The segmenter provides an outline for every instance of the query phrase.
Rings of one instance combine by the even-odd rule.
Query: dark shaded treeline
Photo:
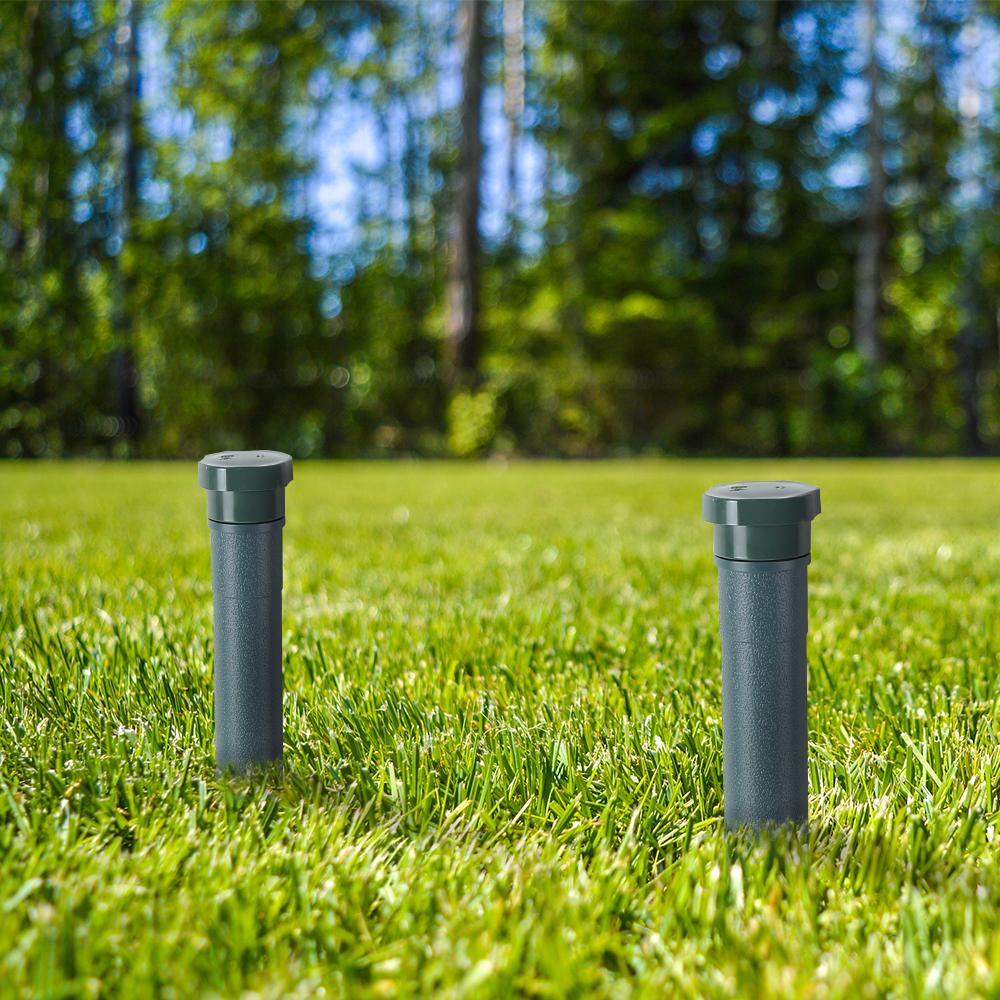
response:
[[[311,2],[195,4],[173,0],[79,0],[0,5],[0,450],[7,455],[184,455],[260,442],[298,454],[614,454],[648,450],[773,454],[989,451],[1000,443],[997,385],[997,122],[987,65],[998,37],[994,6],[932,0],[908,5],[722,2],[623,4],[499,0],[431,4]],[[312,191],[328,122],[361,106],[372,120],[379,156],[354,170],[355,202],[348,245],[328,246]],[[497,154],[504,166],[489,177],[484,158]]]

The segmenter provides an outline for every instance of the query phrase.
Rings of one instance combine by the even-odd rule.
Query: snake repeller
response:
[[[205,455],[198,467],[198,484],[206,490],[211,547],[214,624],[214,705],[216,768],[240,773],[281,761],[283,741],[281,627],[282,597],[282,531],[285,521],[284,487],[292,480],[292,458],[285,453],[270,451],[231,451]]]
[[[741,482],[713,486],[703,496],[703,518],[714,525],[714,554],[718,570],[720,631],[722,643],[724,813],[726,826],[731,829],[792,823],[805,828],[808,819],[807,732],[807,651],[808,613],[807,570],[811,557],[811,522],[820,512],[820,489],[807,483],[783,482]]]

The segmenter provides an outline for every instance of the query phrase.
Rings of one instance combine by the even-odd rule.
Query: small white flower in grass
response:
[[[947,561],[951,559],[954,552],[949,544],[943,544],[938,547],[936,555],[939,561]]]

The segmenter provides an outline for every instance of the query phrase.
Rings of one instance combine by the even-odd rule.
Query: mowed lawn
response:
[[[0,996],[334,996],[367,997],[643,996],[960,997],[1000,992],[1000,624],[1000,464],[993,462],[646,462],[595,464],[296,464],[285,533],[285,764],[283,780],[225,781],[213,774],[211,594],[205,505],[193,462],[179,465],[5,464],[0,472]],[[822,486],[824,514],[814,523],[810,643],[810,836],[744,840],[722,830],[720,661],[710,527],[700,521],[700,492],[712,483],[742,478],[802,478]]]

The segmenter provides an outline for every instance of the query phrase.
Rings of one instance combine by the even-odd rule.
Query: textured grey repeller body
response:
[[[793,822],[805,826],[808,812],[807,757],[807,568],[810,556],[787,560],[748,562],[717,557],[722,654],[725,821],[728,828]]]
[[[214,614],[214,705],[216,760],[218,770],[246,773],[257,767],[280,763],[283,749],[281,627],[282,603],[282,531],[285,521],[285,487],[293,479],[292,458],[287,453],[264,450],[218,452],[207,455],[198,463],[198,483],[206,492],[206,505],[210,529]]]
[[[715,559],[718,570],[720,630],[722,649],[724,796],[724,819],[728,829],[763,827],[789,823],[806,829],[808,817],[807,647],[808,617],[807,573],[811,551],[811,522],[821,511],[819,488],[810,484],[783,480],[737,482],[712,486],[702,497],[702,517],[713,525]]]
[[[258,524],[228,524],[210,520],[215,649],[214,668],[216,762],[220,770],[247,771],[251,766],[281,761],[283,742],[281,632],[282,596],[282,533],[284,519]]]

